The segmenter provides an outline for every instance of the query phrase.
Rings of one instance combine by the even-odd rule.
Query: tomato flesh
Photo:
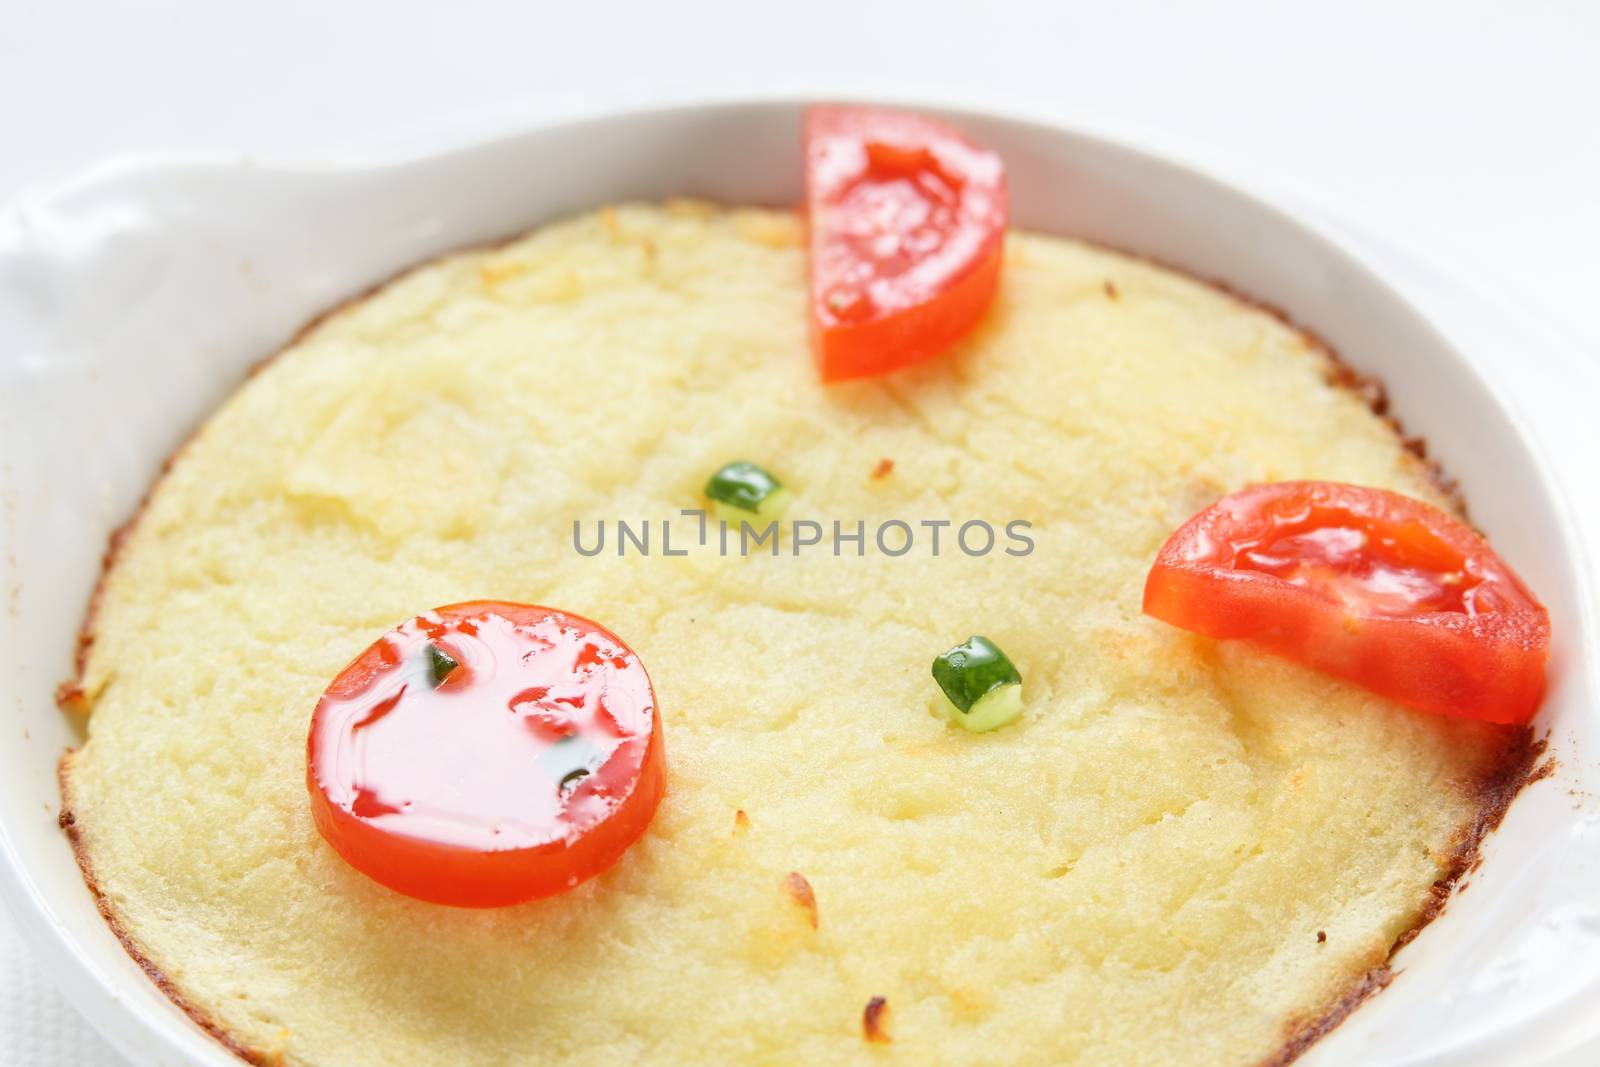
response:
[[[811,324],[823,380],[835,381],[884,373],[932,358],[968,333],[988,308],[998,287],[1008,206],[1004,169],[997,155],[976,147],[948,125],[920,116],[876,108],[818,107],[808,110],[805,123],[807,201],[810,223]]]
[[[314,820],[323,837],[351,866],[396,891],[431,902],[479,908],[512,904],[564,891],[610,867],[647,828],[665,787],[660,721],[651,684],[640,659],[615,635],[587,619],[547,608],[497,602],[474,602],[443,607],[413,618],[382,637],[335,677],[313,713],[308,745],[308,783]],[[429,657],[430,644],[458,664],[436,684]]]
[[[1487,543],[1459,520],[1428,504],[1384,490],[1321,482],[1288,482],[1253,487],[1225,498],[1190,519],[1164,543],[1147,578],[1143,607],[1146,614],[1212,638],[1238,638],[1352,682],[1412,708],[1503,723],[1529,722],[1543,694],[1550,630],[1547,612]]]

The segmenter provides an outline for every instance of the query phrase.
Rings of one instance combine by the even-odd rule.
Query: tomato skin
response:
[[[974,146],[950,126],[922,116],[876,108],[812,107],[805,116],[806,179],[810,232],[811,330],[823,380],[830,382],[886,373],[934,357],[967,334],[990,307],[999,285],[1008,203],[1004,169],[997,155]]]
[[[1486,542],[1463,523],[1437,508],[1393,492],[1325,482],[1285,482],[1252,487],[1220,501],[1186,521],[1163,545],[1146,581],[1143,612],[1190,631],[1217,639],[1246,639],[1264,649],[1357,684],[1409,708],[1515,725],[1531,721],[1543,694],[1550,633],[1548,613]]]
[[[419,900],[462,907],[499,907],[560,893],[610,868],[649,825],[665,789],[665,762],[659,713],[645,669],[623,642],[603,627],[582,617],[535,606],[482,601],[443,606],[378,639],[335,678],[314,712],[307,747],[307,782],[314,822],[324,839],[351,865],[383,885]],[[565,795],[561,812],[533,833],[510,834],[507,847],[493,845],[474,828],[457,839],[408,827],[395,810],[361,812],[360,793],[348,770],[349,715],[340,723],[337,711],[365,698],[401,665],[395,639],[415,624],[448,650],[495,617],[529,628],[554,620],[587,638],[600,638],[619,651],[615,664],[631,673],[648,705],[633,707],[630,725],[604,762]],[[472,687],[482,681],[468,658],[437,687],[452,700],[473,700]],[[396,787],[436,785],[442,777],[425,773]],[[514,719],[507,708],[491,708],[498,729]],[[515,821],[520,814],[513,803],[496,813]],[[425,768],[433,753],[421,752],[413,762]],[[373,707],[369,698],[359,711]]]

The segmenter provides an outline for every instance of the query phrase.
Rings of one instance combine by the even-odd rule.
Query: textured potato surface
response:
[[[679,202],[615,207],[547,227],[498,249],[446,257],[331,315],[253,377],[209,421],[160,483],[107,578],[82,685],[92,710],[88,741],[64,770],[83,854],[119,925],[191,1006],[259,1055],[320,1067],[396,1064],[1235,1064],[1259,1061],[1339,998],[1415,923],[1506,747],[1495,728],[1412,712],[1247,648],[1199,639],[1140,615],[1141,583],[1158,546],[1179,522],[1220,495],[1260,480],[1326,477],[1443,500],[1393,430],[1331,377],[1328,357],[1299,332],[1222,292],[1170,271],[1069,240],[1011,234],[1000,297],[980,329],[951,356],[889,378],[822,388],[807,348],[802,224],[787,214]],[[428,607],[479,597],[549,604],[600,620],[633,645],[654,677],[665,729],[669,791],[650,830],[613,870],[566,895],[506,910],[455,910],[398,897],[345,865],[314,831],[306,797],[305,742],[311,709],[331,676],[384,630]],[[671,520],[680,547],[708,473],[734,458],[762,463],[795,491],[789,517],[841,523],[986,518],[1002,532],[990,555],[966,556],[946,528],[935,557],[922,527],[911,553],[732,555],[650,556],[576,553],[573,522]],[[1004,647],[1025,676],[1025,717],[991,734],[971,735],[936,718],[931,659],[976,632]],[[866,1040],[862,1015],[870,997],[886,997],[885,1043]],[[1004,523],[1031,521],[1032,554],[1005,555]],[[793,871],[814,888],[817,924],[786,884]]]

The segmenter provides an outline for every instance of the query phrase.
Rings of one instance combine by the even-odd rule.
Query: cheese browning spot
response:
[[[790,872],[783,881],[783,887],[796,904],[807,910],[809,924],[814,931],[819,925],[818,911],[814,891],[806,878],[798,872]]]
[[[871,476],[873,480],[882,480],[891,474],[894,469],[895,461],[891,458],[884,457],[880,459],[872,470]]]
[[[68,682],[63,682],[57,688],[55,695],[56,704],[63,710],[75,714],[86,715],[89,709],[89,704],[87,695],[81,686]]]
[[[887,999],[881,996],[874,996],[869,999],[863,1013],[863,1031],[865,1039],[870,1043],[889,1044],[892,1039],[885,1029],[889,1005]]]

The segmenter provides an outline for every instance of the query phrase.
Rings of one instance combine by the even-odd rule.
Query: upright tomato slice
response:
[[[498,602],[473,602],[444,607],[414,618],[382,637],[336,677],[314,711],[308,744],[308,783],[314,820],[322,835],[349,864],[393,890],[430,902],[479,907],[507,905],[564,891],[610,867],[649,825],[665,786],[663,748],[653,689],[640,660],[618,637],[589,620],[548,608]]]
[[[1148,615],[1213,638],[1242,638],[1416,709],[1501,723],[1527,723],[1542,697],[1550,630],[1547,612],[1483,539],[1459,521],[1434,507],[1388,491],[1322,482],[1289,482],[1252,487],[1226,498],[1191,518],[1162,547],[1148,577],[1142,606]]]
[[[823,380],[833,381],[879,374],[931,358],[968,332],[991,303],[999,281],[1007,206],[1004,170],[998,155],[976,147],[946,124],[912,114],[874,108],[814,107],[805,118],[806,183],[810,226],[811,319]]]

